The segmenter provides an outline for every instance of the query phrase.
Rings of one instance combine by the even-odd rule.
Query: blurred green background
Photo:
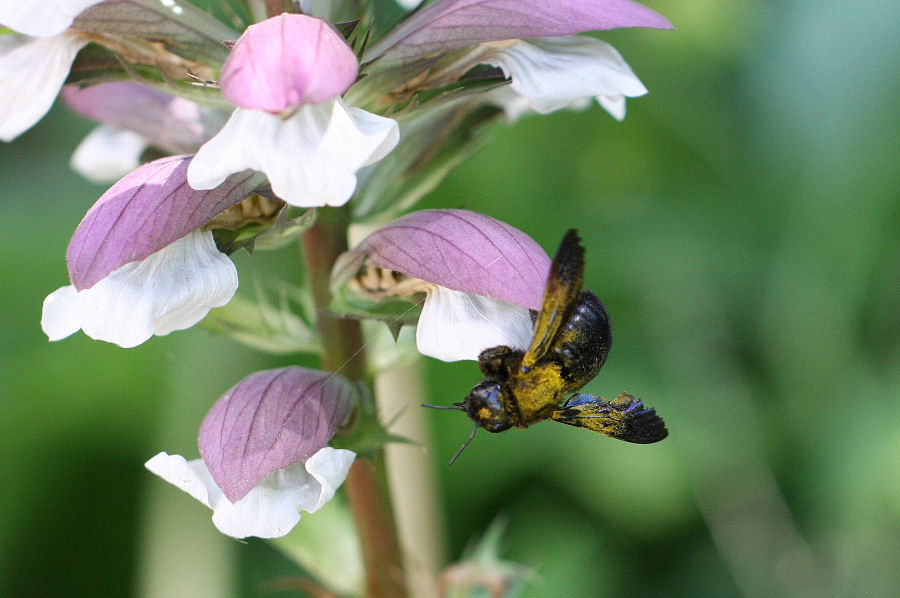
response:
[[[608,596],[897,596],[900,591],[900,179],[900,5],[894,0],[823,1],[659,0],[651,4],[677,25],[673,32],[628,30],[606,33],[651,91],[648,96],[629,101],[626,122],[616,123],[598,108],[531,118],[492,130],[489,144],[424,202],[423,207],[465,207],[493,215],[533,235],[551,254],[566,228],[579,227],[587,249],[587,284],[604,300],[614,323],[615,343],[606,367],[585,390],[608,397],[628,389],[665,416],[671,436],[659,445],[635,446],[552,423],[499,435],[480,434],[452,469],[443,465],[471,430],[459,413],[428,412],[451,555],[455,556],[500,513],[509,519],[503,556],[534,568],[538,575],[523,596],[603,597]],[[2,145],[0,262],[5,282],[0,289],[0,596],[154,596],[174,578],[180,596],[227,596],[256,544],[239,544],[215,533],[206,509],[147,473],[141,465],[160,449],[195,456],[195,430],[211,403],[243,375],[286,359],[273,360],[199,330],[182,331],[127,351],[78,335],[48,344],[39,327],[41,301],[67,279],[63,254],[70,234],[103,188],[82,181],[68,170],[68,156],[92,125],[59,108],[13,144]],[[428,402],[444,404],[463,398],[479,375],[473,363],[444,364],[427,362]],[[263,267],[266,255],[241,260],[242,276]]]

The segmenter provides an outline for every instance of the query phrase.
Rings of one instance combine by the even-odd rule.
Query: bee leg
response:
[[[478,360],[480,368],[486,377],[494,378],[502,381],[507,379],[512,363],[520,361],[522,352],[514,350],[507,346],[502,345],[483,350],[479,355]]]

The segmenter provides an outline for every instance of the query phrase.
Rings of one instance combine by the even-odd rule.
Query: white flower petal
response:
[[[318,488],[312,485],[307,486],[304,505],[313,505],[303,507],[306,511],[313,513],[317,511],[334,497],[335,493],[345,479],[355,458],[355,453],[348,450],[324,447],[306,460],[305,468],[308,473],[316,482]]]
[[[37,123],[51,107],[68,75],[72,63],[79,50],[88,43],[87,39],[73,32],[67,32],[53,37],[43,38],[14,35],[0,35],[0,140],[10,141]]]
[[[189,462],[183,457],[179,455],[169,455],[162,451],[144,464],[147,469],[188,494],[197,500],[209,506],[216,497],[209,494],[221,494],[220,490],[215,486],[209,473],[201,459],[196,459]]]
[[[77,16],[87,8],[98,3],[103,0],[4,0],[0,6],[0,23],[17,32],[29,35],[45,37],[57,35],[69,27]]]
[[[155,335],[161,336],[194,325],[214,307],[222,306],[230,300],[238,286],[237,271],[230,259],[217,250],[210,231],[194,231],[139,262],[131,262],[117,269],[92,287],[77,293],[77,297],[73,299],[68,292],[57,291],[45,300],[42,325],[52,341],[71,329],[73,320],[91,338],[111,342],[126,348],[137,346]]]
[[[501,107],[505,114],[507,120],[512,123],[526,115],[533,112],[529,99],[516,91],[509,85],[504,85],[488,92],[485,96],[487,101],[492,104]]]
[[[147,146],[146,140],[136,132],[101,124],[88,134],[77,147],[70,160],[70,166],[78,173],[90,181],[98,183],[113,183],[140,166],[140,158]]]
[[[624,120],[626,113],[626,101],[624,96],[620,95],[616,96],[608,95],[598,95],[595,99],[607,112],[617,120],[620,121]]]
[[[56,341],[67,337],[76,332],[81,328],[76,315],[79,300],[77,291],[72,284],[61,288],[47,296],[43,303],[41,326],[50,341]]]
[[[265,172],[275,194],[290,204],[301,207],[338,206],[345,204],[356,187],[356,171],[380,159],[393,149],[400,136],[396,121],[344,106],[340,100],[315,105],[303,105],[288,119],[257,110],[236,109],[222,130],[199,150],[188,170],[188,182],[194,189],[209,189],[218,185],[230,174],[249,168]]]
[[[527,99],[531,109],[544,114],[575,105],[579,102],[594,97],[619,121],[624,117],[624,98],[644,95],[647,90],[618,52],[610,45],[594,38],[583,36],[522,40],[501,44],[480,61],[499,67],[511,80],[510,88]],[[493,95],[495,102],[504,106],[504,93]],[[513,105],[511,111],[520,111],[520,107]]]
[[[267,538],[281,537],[287,534],[300,520],[300,509],[313,513],[332,498],[337,488],[343,483],[355,457],[352,451],[324,447],[306,461],[272,473],[242,499],[232,504],[215,484],[202,460],[187,461],[179,455],[158,454],[146,463],[146,468],[213,509],[213,522],[222,533],[237,538],[252,536]]]
[[[495,299],[456,291],[435,285],[428,293],[416,329],[417,347],[420,353],[445,361],[477,360],[479,353],[487,348],[503,345],[522,350],[527,349],[531,339],[533,326],[528,309]]]

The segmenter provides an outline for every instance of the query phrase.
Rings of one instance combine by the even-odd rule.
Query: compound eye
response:
[[[509,414],[504,403],[504,397],[500,383],[486,379],[473,388],[462,404],[469,417],[480,426],[491,432],[499,432],[510,428]]]
[[[473,392],[477,397],[483,407],[493,412],[503,411],[503,404],[500,397],[501,392],[499,383],[493,382],[477,386]]]

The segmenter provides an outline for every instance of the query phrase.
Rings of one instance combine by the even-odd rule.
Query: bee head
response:
[[[474,422],[490,432],[500,432],[509,429],[512,425],[507,411],[505,407],[504,393],[499,383],[490,379],[485,379],[473,388],[466,398],[460,405]]]

